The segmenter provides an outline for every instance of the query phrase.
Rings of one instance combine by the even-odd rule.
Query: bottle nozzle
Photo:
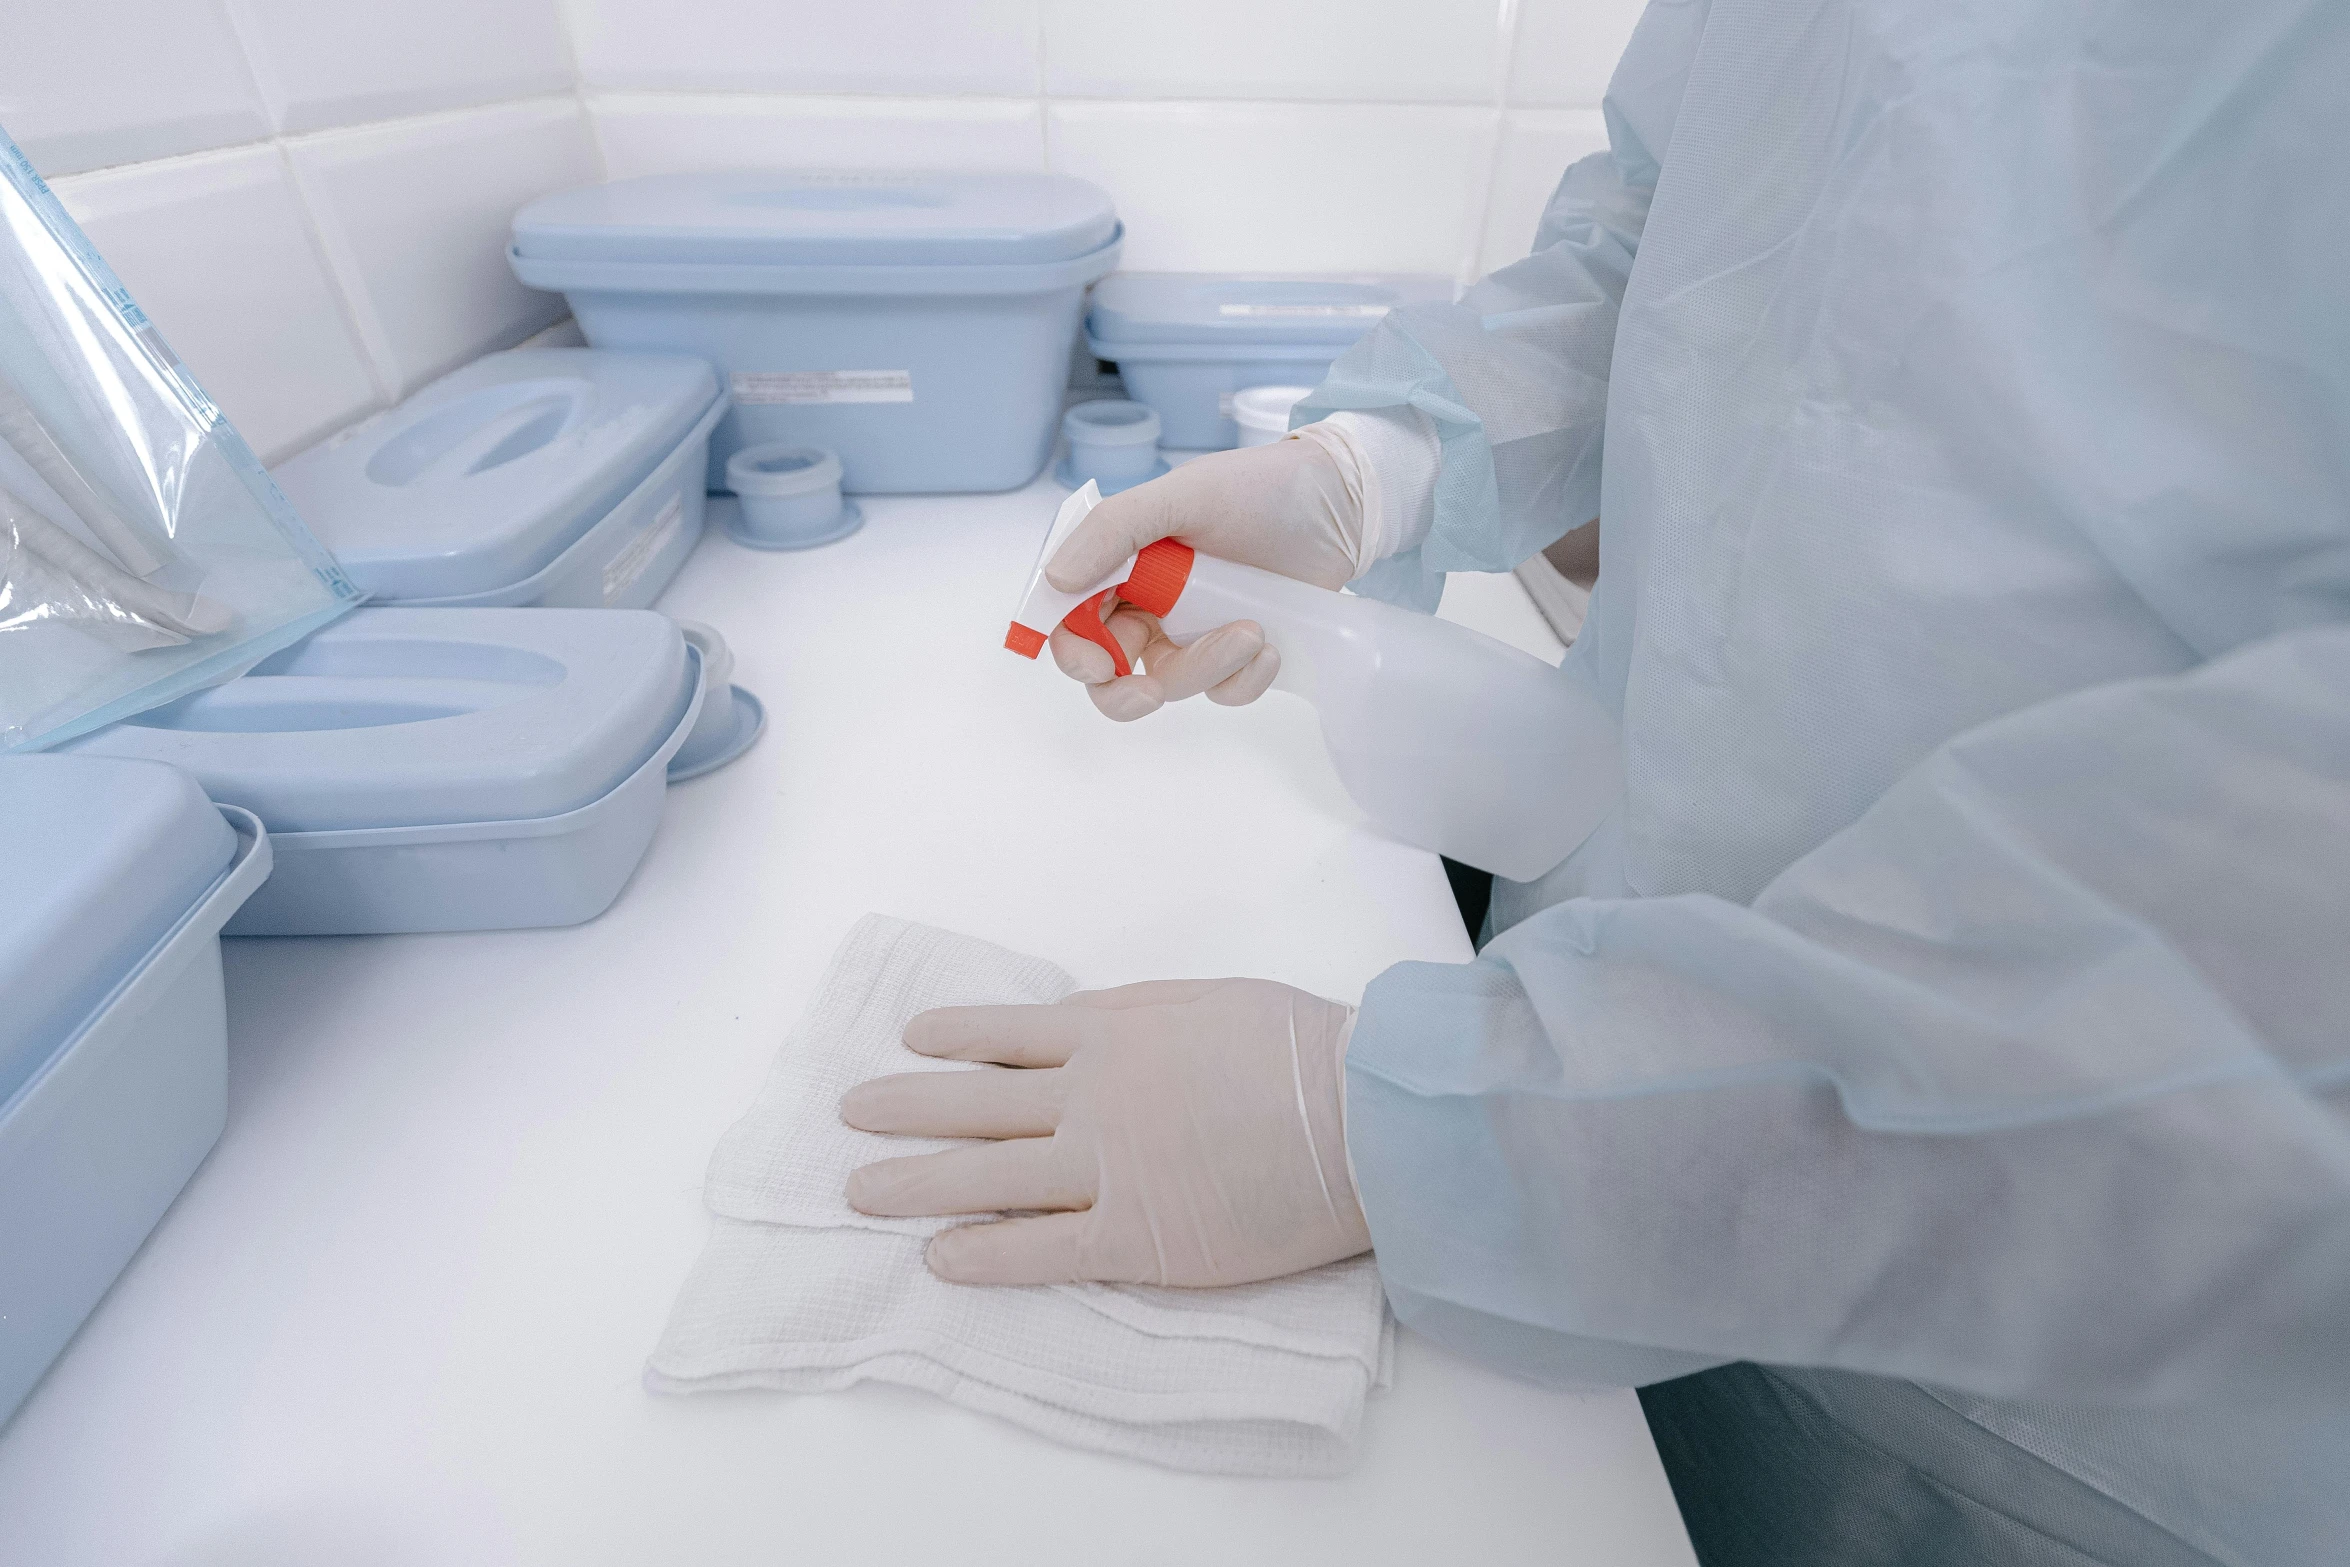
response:
[[[1045,566],[1066,538],[1101,499],[1097,484],[1090,481],[1061,505],[1031,574],[1026,595],[1008,630],[1004,647],[1026,658],[1036,659],[1046,645],[1052,628],[1065,626],[1109,652],[1116,675],[1128,675],[1132,670],[1124,649],[1104,624],[1113,596],[1155,615],[1166,615],[1181,595],[1189,577],[1194,551],[1171,539],[1160,539],[1125,561],[1102,582],[1079,592],[1067,593],[1053,587],[1045,575]]]
[[[1090,480],[1062,503],[1041,547],[1004,644],[1007,649],[1033,660],[1041,653],[1052,630],[1059,626],[1076,608],[1123,579],[1132,563],[1131,557],[1100,582],[1078,592],[1065,592],[1052,586],[1044,571],[1052,556],[1101,499],[1098,485]]]

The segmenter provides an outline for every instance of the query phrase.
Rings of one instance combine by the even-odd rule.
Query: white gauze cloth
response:
[[[647,1386],[666,1393],[729,1389],[834,1390],[868,1379],[916,1387],[1067,1443],[1204,1472],[1289,1476],[1339,1473],[1351,1464],[1367,1392],[1385,1384],[1391,1337],[1375,1266],[1367,1256],[1266,1283],[1210,1291],[1118,1285],[975,1287],[940,1283],[922,1260],[927,1236],[966,1219],[879,1219],[850,1210],[842,1196],[848,1173],[861,1163],[958,1146],[958,1141],[878,1136],[843,1124],[839,1099],[854,1084],[897,1071],[1006,1069],[920,1057],[901,1043],[906,1022],[936,1005],[1056,1002],[1076,985],[1054,965],[938,929],[869,914],[841,945],[812,1004],[781,1049],[757,1103],[720,1141],[704,1187],[715,1230],[681,1292],[647,1370]]]

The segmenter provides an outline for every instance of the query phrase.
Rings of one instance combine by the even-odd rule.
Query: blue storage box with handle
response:
[[[226,1117],[226,1021],[218,938],[225,923],[271,870],[267,833],[248,811],[214,805],[186,773],[148,761],[35,754],[0,758],[0,856],[7,892],[0,900],[0,1233],[0,1421],[11,1414],[111,1285],[219,1137]]]
[[[191,773],[213,799],[247,808],[269,826],[277,870],[228,927],[230,935],[360,934],[570,925],[595,917],[617,897],[651,844],[664,806],[668,764],[693,728],[702,703],[699,655],[667,617],[640,610],[394,608],[365,608],[226,684],[136,716],[72,743],[70,753],[166,761]]]
[[[1083,180],[1038,173],[733,172],[649,176],[550,195],[524,207],[513,220],[512,268],[526,285],[564,293],[588,341],[603,348],[696,353],[723,371],[734,407],[713,438],[709,486],[725,490],[725,461],[741,447],[774,443],[814,446],[838,455],[849,493],[996,491],[1025,485],[1045,466],[1054,442],[1086,287],[1115,266],[1122,234],[1109,196]]]
[[[1229,410],[1232,393],[1256,385],[1314,386],[1337,356],[1399,305],[1451,302],[1457,289],[1449,278],[1421,275],[1355,275],[1320,277],[1122,272],[1096,286],[1087,320],[1087,346],[1097,358],[1116,362],[1129,397],[1156,410],[1162,420],[1162,446],[1183,449],[1223,449],[1235,445],[1240,435]]]
[[[285,462],[272,474],[314,535],[334,552],[348,575],[378,601],[437,606],[643,607],[650,604],[690,555],[702,531],[709,436],[725,413],[725,399],[707,362],[688,357],[560,348],[494,353],[432,384],[399,405]]]

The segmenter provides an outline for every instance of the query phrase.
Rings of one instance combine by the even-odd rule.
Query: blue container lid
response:
[[[395,408],[289,460],[274,475],[300,515],[358,585],[384,600],[452,597],[506,587],[543,568],[616,506],[673,450],[720,395],[714,370],[700,358],[557,347],[494,353],[428,386]]]
[[[1164,273],[1116,273],[1095,285],[1087,327],[1097,344],[1225,343],[1237,346],[1308,344],[1344,346],[1363,336],[1392,308],[1410,304],[1451,302],[1456,290],[1450,278],[1422,275],[1336,275],[1323,277]]]
[[[598,800],[631,775],[675,728],[691,700],[693,675],[682,634],[668,617],[637,609],[363,608],[230,683],[138,715],[73,743],[73,753],[165,760],[190,772],[214,799],[253,810],[274,833],[514,821],[561,814]]]
[[[557,193],[526,205],[513,220],[514,254],[522,260],[843,266],[1022,264],[1073,259],[1099,250],[1119,234],[1115,209],[1106,191],[1073,177],[1033,173],[731,171],[648,176]]]
[[[236,854],[235,834],[189,774],[150,762],[47,754],[0,757],[0,865],[6,865],[6,894],[0,904],[0,1104],[23,1086],[220,877]]]

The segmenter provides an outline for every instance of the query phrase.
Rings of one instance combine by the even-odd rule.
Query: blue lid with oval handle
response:
[[[675,621],[644,610],[539,608],[446,609],[391,606],[363,609],[228,683],[142,714],[73,743],[72,754],[135,757],[184,768],[213,799],[254,811],[274,834],[537,819],[575,810],[599,799],[631,775],[677,726],[695,691],[696,674]]]
[[[333,551],[352,580],[382,600],[433,600],[482,593],[522,581],[551,562],[630,494],[688,435],[721,394],[709,363],[691,356],[552,347],[494,353],[435,382],[399,405],[285,462],[273,476],[315,536]]]

